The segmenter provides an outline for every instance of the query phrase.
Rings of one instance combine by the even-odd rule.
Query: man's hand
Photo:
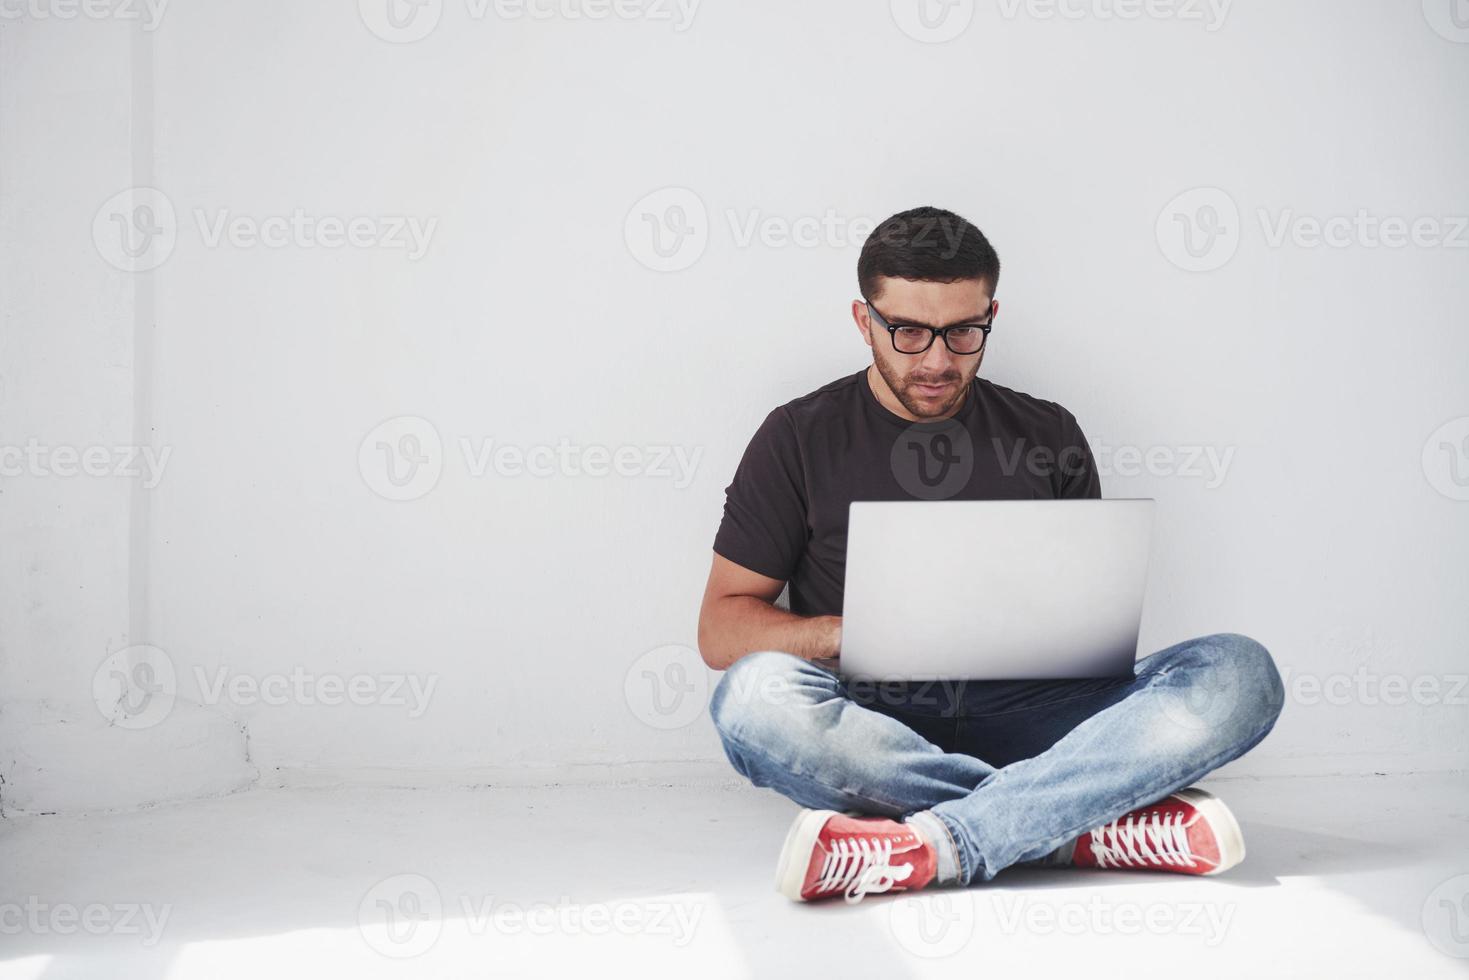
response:
[[[698,642],[702,657],[708,666],[722,670],[747,653],[764,650],[778,650],[815,661],[835,661],[840,652],[841,616],[803,617],[773,606],[785,583],[745,568],[715,553],[699,617]]]

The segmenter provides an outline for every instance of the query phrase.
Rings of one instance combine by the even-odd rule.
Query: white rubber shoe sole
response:
[[[1246,851],[1242,830],[1233,814],[1222,800],[1205,790],[1189,787],[1171,794],[1193,805],[1209,823],[1215,834],[1219,849],[1220,858],[1218,866],[1202,874],[1213,875],[1228,870],[1243,861]]]
[[[822,828],[829,819],[838,815],[835,811],[803,809],[797,816],[789,830],[778,859],[776,881],[776,890],[793,901],[804,901],[801,894],[813,850]]]

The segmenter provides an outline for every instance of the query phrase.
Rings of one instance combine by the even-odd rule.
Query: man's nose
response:
[[[933,376],[946,374],[950,371],[952,362],[950,353],[945,345],[942,337],[935,336],[932,344],[928,350],[921,356],[919,365],[926,375]]]

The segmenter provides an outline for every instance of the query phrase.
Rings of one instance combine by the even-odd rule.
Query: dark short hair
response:
[[[870,300],[881,276],[918,281],[953,282],[971,279],[987,280],[993,296],[998,283],[1000,263],[997,253],[977,227],[964,218],[950,211],[930,206],[925,206],[898,213],[882,221],[866,239],[858,259],[858,277],[861,294]]]

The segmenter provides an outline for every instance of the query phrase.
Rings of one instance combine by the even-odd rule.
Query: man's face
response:
[[[890,335],[868,313],[865,304],[853,303],[854,317],[872,351],[878,372],[898,401],[915,420],[947,418],[959,408],[982,361],[983,353],[964,355],[951,353],[941,338],[935,337],[927,351],[919,354],[903,354],[894,349]],[[871,302],[888,324],[942,327],[959,324],[987,322],[997,308],[986,280],[963,280],[951,283],[918,281],[881,277]]]

